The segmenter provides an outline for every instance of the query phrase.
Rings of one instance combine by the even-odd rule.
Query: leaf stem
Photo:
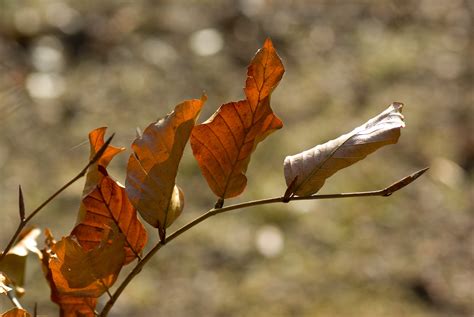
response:
[[[27,217],[22,219],[22,211],[21,213],[22,204],[24,205],[22,192],[20,195],[20,222],[14,234],[11,238],[7,246],[1,254],[0,252],[0,263],[12,247],[22,230],[31,219],[33,218],[47,205],[61,193],[70,186],[85,175],[89,167],[97,162],[101,157],[104,153],[108,146],[112,140],[115,134],[112,134],[106,141],[102,146],[96,153],[89,161],[87,165],[75,176],[49,197],[30,213]]]
[[[128,284],[132,281],[135,276],[139,274],[145,265],[161,247],[173,240],[196,225],[213,216],[222,213],[233,210],[246,208],[254,206],[271,204],[276,203],[286,203],[291,201],[308,200],[330,199],[377,196],[386,197],[406,186],[419,177],[429,169],[427,167],[401,179],[389,186],[383,189],[371,191],[318,195],[314,195],[303,197],[292,196],[288,197],[283,196],[257,200],[231,205],[220,208],[213,208],[175,231],[163,240],[159,241],[135,266],[114,292],[104,307],[99,316],[104,317],[108,314],[112,307]]]

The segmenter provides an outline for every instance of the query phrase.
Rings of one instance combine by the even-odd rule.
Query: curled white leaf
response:
[[[288,186],[296,179],[296,183],[292,184],[293,189],[293,193],[299,196],[307,196],[317,192],[324,185],[325,180],[341,169],[353,164],[385,145],[397,143],[400,135],[400,129],[405,126],[404,118],[401,112],[403,105],[402,103],[394,102],[386,110],[362,125],[352,131],[337,138],[295,155],[286,157],[284,163],[284,171],[286,182]]]

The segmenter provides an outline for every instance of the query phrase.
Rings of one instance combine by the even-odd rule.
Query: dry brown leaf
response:
[[[94,317],[96,312],[94,312],[97,302],[97,298],[61,294],[55,285],[49,265],[52,254],[51,248],[57,243],[49,229],[45,229],[45,234],[46,238],[45,242],[46,246],[42,251],[43,255],[42,262],[42,267],[46,278],[50,286],[51,292],[51,301],[59,305],[60,311],[60,317],[76,317],[80,316],[85,317]]]
[[[92,250],[86,251],[74,240],[70,237],[65,237],[52,246],[51,250],[54,255],[50,257],[49,266],[54,284],[60,294],[89,297],[98,297],[108,290],[115,281],[123,265],[125,257],[123,235],[117,232],[112,232],[112,230],[106,230],[100,245]]]
[[[3,272],[0,272],[0,295],[3,294],[7,294],[10,290],[11,292],[12,288],[8,286],[11,283],[7,277]]]
[[[400,133],[400,129],[405,126],[401,112],[403,104],[394,102],[390,107],[380,114],[354,130],[335,139],[298,154],[286,157],[284,163],[284,170],[286,182],[288,186],[297,178],[296,184],[293,185],[293,193],[299,196],[308,196],[318,191],[324,184],[326,179],[341,169],[353,164],[385,145],[397,143]]]
[[[8,252],[0,263],[0,270],[6,273],[15,287],[18,295],[23,295],[24,290],[21,288],[24,284],[27,256],[30,252],[36,254],[41,258],[41,252],[37,247],[37,237],[41,234],[41,230],[38,228],[31,227],[23,230],[19,236],[18,241]]]
[[[246,186],[247,180],[245,174],[252,154],[259,142],[263,141],[268,135],[283,126],[282,122],[273,112],[270,106],[270,95],[281,79],[284,72],[284,67],[273,46],[272,42],[268,39],[257,53],[248,67],[245,89],[246,100],[228,103],[221,106],[214,115],[205,122],[195,127],[191,136],[191,144],[193,153],[210,188],[220,199],[234,197],[242,193]]]
[[[26,310],[18,308],[14,308],[2,314],[1,313],[0,317],[31,317],[31,316]]]
[[[115,155],[125,150],[125,148],[120,148],[109,145],[103,154],[97,162],[91,166],[89,168],[86,176],[86,180],[83,192],[83,195],[86,195],[92,191],[99,182],[102,176],[99,172],[99,166],[106,168]],[[104,138],[107,127],[102,127],[93,130],[89,133],[90,153],[90,159],[92,159],[99,150],[104,144]]]
[[[98,183],[99,183],[103,176],[99,171],[99,167],[106,168],[112,159],[119,153],[125,150],[125,148],[119,148],[109,145],[108,145],[104,152],[98,161],[89,167],[86,175],[86,179],[83,191],[83,197],[87,196],[91,192],[95,189]],[[90,159],[92,159],[105,143],[104,138],[107,127],[102,127],[93,130],[89,133],[90,153]],[[83,220],[86,216],[86,211],[85,207],[82,202],[81,202],[76,221],[76,225],[80,223],[82,218]]]
[[[184,200],[182,192],[175,184],[178,166],[188,139],[203,105],[207,98],[203,96],[200,100],[196,99],[186,101],[176,106],[174,111],[164,118],[148,126],[141,136],[137,137],[132,145],[133,154],[129,158],[126,181],[126,190],[130,200],[145,220],[160,231],[160,235],[163,239],[165,230],[179,215],[183,208]]]
[[[62,295],[55,300],[51,299],[60,306],[60,317],[92,317],[96,316],[95,309],[97,302],[97,298],[87,297],[82,297],[67,295]]]
[[[98,167],[102,175],[101,180],[94,190],[82,200],[85,210],[83,217],[75,227],[71,234],[75,236],[80,244],[86,251],[97,247],[101,242],[104,230],[115,225],[119,227],[121,233],[125,235],[125,249],[126,253],[125,264],[129,263],[135,259],[137,254],[141,253],[147,242],[147,233],[144,227],[137,217],[137,212],[129,200],[124,187],[119,184],[108,175],[105,169]]]

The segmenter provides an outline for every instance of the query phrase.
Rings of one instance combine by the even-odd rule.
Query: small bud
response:
[[[20,220],[23,222],[25,219],[25,208],[24,199],[23,197],[21,185],[19,185],[19,210]]]

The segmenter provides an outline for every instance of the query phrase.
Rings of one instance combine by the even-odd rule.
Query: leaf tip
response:
[[[414,181],[416,179],[422,175],[427,171],[428,171],[430,167],[426,167],[416,172],[411,175],[411,177]]]
[[[104,136],[107,129],[106,125],[95,129],[89,132],[89,140],[91,144],[95,142],[95,140],[100,138],[102,135],[102,137]]]
[[[200,99],[203,104],[208,100],[208,97],[206,91],[203,91],[201,97],[201,99]]]
[[[266,48],[273,48],[273,43],[271,39],[269,38],[271,37],[267,37],[265,40],[263,47]]]
[[[395,109],[401,112],[402,108],[403,110],[404,104],[402,102],[398,102],[394,101],[396,102],[392,102],[391,106]]]
[[[430,167],[426,167],[416,172],[415,172],[396,182],[385,189],[384,192],[383,196],[389,196],[393,193],[408,185],[414,181],[426,172],[429,168]]]

